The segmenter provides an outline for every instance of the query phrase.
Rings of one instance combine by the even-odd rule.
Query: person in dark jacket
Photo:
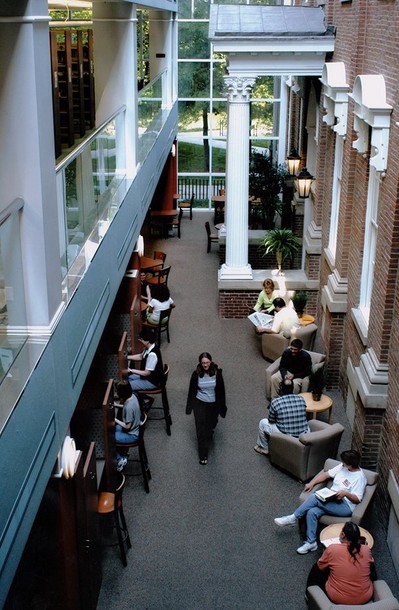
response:
[[[139,336],[139,342],[143,345],[144,349],[142,353],[131,355],[128,356],[128,363],[132,362],[141,362],[141,368],[128,368],[128,379],[132,389],[135,394],[140,390],[145,390],[158,388],[161,384],[163,375],[163,365],[161,352],[155,341],[156,339],[154,331],[144,327]]]
[[[218,422],[218,416],[225,417],[227,411],[225,395],[225,387],[221,369],[212,360],[212,356],[206,352],[202,352],[199,357],[199,363],[191,377],[186,407],[186,414],[190,414],[194,411],[195,422],[198,445],[199,463],[203,465],[207,465],[209,447],[213,434],[215,428]]]
[[[293,339],[290,344],[290,347],[283,351],[280,362],[279,370],[271,376],[271,399],[275,398],[280,395],[281,383],[287,380],[293,381],[294,386],[293,393],[300,393],[302,386],[302,380],[310,375],[312,368],[312,362],[310,354],[303,349],[303,342],[299,339]]]

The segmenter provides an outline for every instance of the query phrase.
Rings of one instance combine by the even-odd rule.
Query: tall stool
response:
[[[156,417],[152,417],[148,419],[161,420],[165,420],[166,429],[167,435],[171,436],[171,429],[172,421],[167,394],[166,387],[169,371],[169,367],[166,363],[164,366],[163,377],[161,384],[158,388],[142,390],[138,390],[138,394],[140,395],[152,397],[157,395],[161,395],[162,399],[162,406],[158,407],[152,407],[151,405],[151,410],[158,410],[162,409],[163,415]]]
[[[139,435],[138,440],[128,444],[120,444],[116,443],[116,447],[123,450],[137,448],[138,450],[138,459],[132,459],[127,461],[140,461],[141,472],[139,473],[126,473],[126,476],[136,476],[136,474],[139,474],[143,476],[144,486],[146,493],[149,493],[149,485],[148,481],[151,480],[151,474],[148,462],[145,446],[144,439],[144,435],[146,424],[148,419],[147,414],[144,414],[139,429]]]
[[[97,512],[101,515],[112,515],[113,521],[113,526],[116,530],[118,542],[110,544],[109,546],[114,546],[118,543],[120,550],[122,563],[126,568],[127,564],[125,544],[129,550],[131,547],[131,543],[126,521],[123,510],[122,494],[125,481],[125,476],[121,473],[121,480],[114,493],[105,491],[100,492],[98,498],[98,503]]]

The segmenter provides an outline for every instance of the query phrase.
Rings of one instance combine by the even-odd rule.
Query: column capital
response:
[[[228,91],[228,98],[229,102],[250,102],[250,94],[256,80],[255,78],[245,77],[245,78],[233,76],[225,76],[224,78]]]

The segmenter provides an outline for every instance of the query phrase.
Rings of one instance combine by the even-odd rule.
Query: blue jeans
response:
[[[152,383],[145,378],[137,374],[129,375],[128,379],[132,389],[135,394],[140,390],[157,389],[155,388],[159,387]]]
[[[120,424],[116,424],[115,429],[115,442],[118,444],[130,444],[136,442],[138,439],[139,434],[138,431],[134,434],[130,434],[125,431]],[[116,450],[116,457],[118,461],[122,456]]]
[[[311,544],[315,543],[317,540],[317,534],[318,520],[323,514],[327,514],[342,517],[349,517],[353,514],[351,509],[345,500],[337,502],[323,502],[318,499],[315,494],[311,494],[293,513],[298,520],[306,515],[306,529],[307,537],[306,541]]]

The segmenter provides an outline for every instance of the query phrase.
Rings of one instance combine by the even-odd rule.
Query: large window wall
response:
[[[196,206],[209,208],[211,196],[224,186],[225,177],[227,113],[227,101],[224,80],[226,65],[226,57],[213,52],[208,36],[210,0],[179,0],[178,44],[179,148],[178,166],[179,178],[179,192],[182,198],[188,198],[195,192]],[[280,86],[273,77],[258,78],[252,93],[250,136],[252,148],[274,157],[275,143],[278,139],[279,94]],[[276,1],[260,2],[235,2],[239,4],[280,4]]]

